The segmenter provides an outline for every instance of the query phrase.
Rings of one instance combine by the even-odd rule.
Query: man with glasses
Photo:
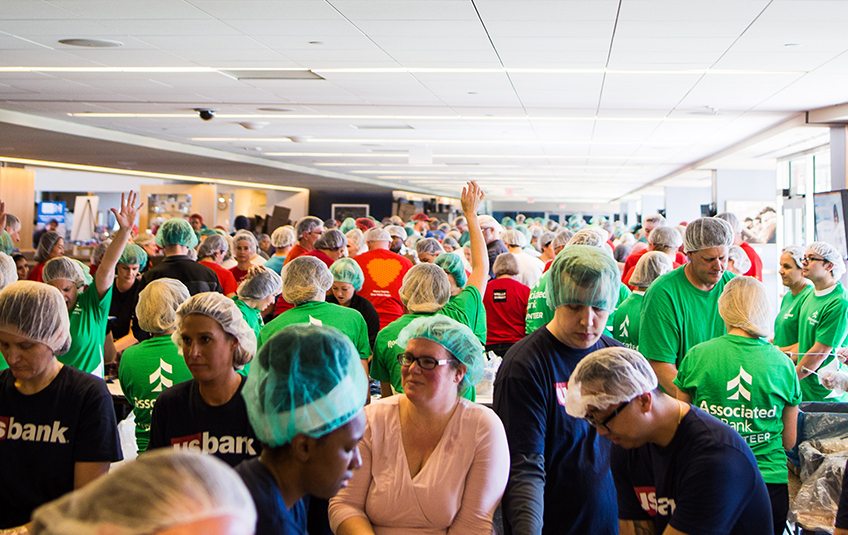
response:
[[[622,345],[604,334],[607,318],[618,302],[620,274],[617,264],[608,251],[588,245],[570,245],[558,254],[547,275],[547,303],[555,312],[551,321],[517,343],[507,352],[494,384],[494,409],[504,423],[511,457],[510,479],[502,501],[504,524],[507,534],[580,534],[606,535],[617,533],[615,494],[609,467],[609,443],[602,440],[594,428],[585,422],[571,418],[565,412],[566,386],[572,371],[581,359],[597,349]]]
[[[687,403],[674,399],[660,391],[656,375],[647,360],[638,352],[624,348],[608,348],[591,353],[577,365],[568,383],[566,407],[568,414],[593,426],[599,434],[612,442],[611,469],[617,494],[620,535],[648,534],[689,535],[721,533],[733,535],[772,535],[773,529],[768,492],[750,448],[736,431],[707,413]]]
[[[837,395],[821,384],[818,377],[812,374],[823,367],[841,367],[833,352],[837,348],[841,347],[848,331],[848,293],[839,280],[845,272],[846,268],[842,255],[836,248],[825,242],[816,242],[809,245],[802,260],[802,275],[814,283],[814,291],[805,298],[799,309],[799,323],[798,344],[790,349],[790,353],[800,354],[796,368],[801,384],[803,401],[848,401],[846,394]]]
[[[733,245],[734,235],[732,227],[725,220],[714,218],[699,218],[687,226],[683,242],[685,253],[691,261],[655,281],[645,294],[641,316],[641,332],[650,334],[640,338],[639,350],[650,362],[662,388],[672,396],[676,396],[678,388],[673,384],[680,362],[691,347],[726,333],[726,327],[718,312],[718,299],[727,283],[734,275],[726,271],[729,247]]]
[[[323,221],[316,217],[312,216],[306,216],[298,221],[295,226],[295,233],[297,237],[297,242],[291,249],[286,257],[286,263],[315,249],[314,244],[324,233]]]

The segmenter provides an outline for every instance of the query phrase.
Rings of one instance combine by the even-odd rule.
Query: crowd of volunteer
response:
[[[263,235],[240,215],[235,229],[208,228],[199,214],[167,220],[142,233],[134,223],[143,204],[132,191],[112,210],[117,227],[86,263],[65,255],[65,239],[52,226],[39,231],[33,267],[16,248],[22,223],[0,204],[0,456],[8,461],[0,479],[0,534],[331,534],[347,535],[444,534],[629,534],[646,533],[780,535],[786,527],[790,501],[787,451],[794,448],[801,402],[847,402],[848,293],[842,283],[846,259],[825,241],[785,247],[776,266],[764,266],[732,212],[669,225],[661,214],[648,215],[633,228],[602,218],[572,217],[565,221],[478,214],[485,193],[472,181],[460,192],[462,215],[448,222],[418,212],[407,222],[397,216],[324,221],[311,215]],[[786,293],[773,311],[762,270],[778,270]],[[134,438],[119,433],[118,399],[129,405]],[[835,521],[836,534],[848,535],[848,491]]]

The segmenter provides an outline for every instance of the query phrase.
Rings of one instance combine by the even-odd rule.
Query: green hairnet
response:
[[[339,229],[342,233],[346,233],[356,227],[355,219],[348,217],[341,224]]]
[[[452,253],[443,253],[438,256],[434,262],[438,266],[443,268],[447,274],[452,275],[458,287],[463,288],[467,283],[467,276],[464,265],[459,255]]]
[[[435,342],[441,345],[461,363],[466,366],[466,372],[459,389],[460,396],[469,389],[479,383],[483,376],[483,370],[485,363],[484,348],[469,327],[443,315],[438,314],[431,316],[418,318],[409,323],[399,334],[397,341],[399,347],[405,348],[410,340],[416,338],[424,338]]]
[[[0,251],[8,255],[11,255],[14,249],[14,244],[12,238],[6,230],[3,230],[0,234]]]
[[[549,271],[550,275],[546,290],[547,305],[553,310],[564,305],[584,305],[611,311],[615,308],[618,299],[620,279],[618,265],[610,255],[600,248],[588,245],[570,245],[562,250],[555,259]]]
[[[139,265],[139,270],[143,270],[148,260],[148,256],[145,250],[141,247],[135,244],[127,244],[118,262],[120,264],[135,265]]]
[[[364,280],[364,275],[362,270],[357,262],[350,258],[340,258],[333,263],[329,268],[335,282],[348,283],[353,285],[355,291],[361,290]]]
[[[198,239],[194,230],[188,222],[180,218],[172,218],[161,225],[156,234],[156,244],[161,247],[168,245],[178,245],[193,248],[198,244]]]
[[[295,435],[302,433],[314,438],[318,438],[346,424],[363,409],[366,399],[367,379],[357,351],[348,337],[334,327],[306,324],[292,324],[276,333],[264,343],[250,369],[249,378],[242,391],[251,425],[260,441],[272,447],[278,447],[289,443]]]
[[[207,237],[217,235],[218,233],[213,229],[206,228],[199,231],[200,235],[204,237]]]

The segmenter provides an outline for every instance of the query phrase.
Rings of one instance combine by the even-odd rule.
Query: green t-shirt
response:
[[[0,371],[1,371],[8,368],[8,365],[5,359],[0,354]]]
[[[644,292],[634,292],[617,308],[613,316],[613,337],[627,347],[636,350],[638,347],[641,310],[643,302]]]
[[[485,308],[479,291],[475,286],[467,285],[460,293],[455,296],[450,297],[449,302],[438,312],[469,327],[475,335],[485,347],[487,333],[486,316]]]
[[[146,450],[150,439],[151,414],[156,400],[161,392],[178,383],[193,379],[183,357],[179,354],[177,346],[173,343],[170,334],[151,338],[128,348],[123,352],[119,369],[119,379],[122,390],[128,402],[132,405],[135,418],[138,451],[142,452]]]
[[[533,287],[530,292],[525,320],[525,333],[529,334],[550,322],[554,316],[554,311],[547,306],[546,289],[548,274],[546,271]],[[627,285],[619,284],[619,295],[616,308],[622,304],[631,293]],[[611,330],[613,318],[613,312],[609,315],[607,323],[607,328]]]
[[[259,349],[273,335],[287,326],[294,324],[309,323],[319,325],[332,326],[348,336],[353,343],[362,359],[368,359],[371,355],[367,326],[362,316],[357,310],[321,301],[311,301],[299,305],[281,314],[262,328],[257,341]]]
[[[102,378],[104,372],[103,349],[109,312],[111,304],[112,287],[109,288],[101,300],[98,295],[96,284],[92,283],[83,292],[79,294],[74,308],[69,312],[70,326],[70,332],[72,341],[69,351],[63,355],[56,356],[62,363]]]
[[[681,361],[690,348],[698,344],[726,334],[725,321],[719,316],[717,303],[725,285],[734,275],[727,270],[711,291],[700,290],[691,284],[685,275],[685,266],[681,266],[654,281],[648,289],[644,297],[639,329],[651,335],[639,338],[639,351],[648,359],[674,364],[679,368]]]
[[[243,317],[247,323],[254,332],[256,336],[258,345],[259,337],[261,330],[264,326],[264,322],[261,315],[261,311],[252,308],[237,296],[231,297],[241,312]],[[249,361],[241,370],[237,370],[237,372],[246,377],[248,376],[250,365]]]
[[[791,346],[798,343],[799,321],[799,310],[804,300],[813,290],[813,285],[808,285],[797,295],[793,296],[791,291],[786,293],[782,299],[780,309],[775,320],[774,331],[774,344],[779,347],[784,347]]]
[[[396,343],[401,331],[414,320],[421,317],[427,317],[435,315],[430,313],[410,313],[402,316],[382,329],[377,335],[374,346],[374,355],[371,363],[370,372],[371,377],[378,381],[390,383],[395,391],[399,393],[403,393],[401,373],[401,366],[397,357],[403,352],[403,348]],[[476,390],[472,386],[462,397],[475,402],[476,396]]]
[[[841,283],[836,283],[825,295],[820,295],[814,290],[803,302],[799,311],[799,353],[806,353],[817,342],[835,349],[840,347],[845,339],[848,326],[848,294]],[[820,384],[818,377],[812,374],[801,381],[804,402],[823,401],[848,401],[848,395],[828,397],[833,393]],[[822,363],[820,367],[829,366],[836,358],[831,354]],[[840,368],[844,368],[837,360],[836,365]]]
[[[787,461],[782,444],[782,416],[784,407],[798,405],[801,401],[801,387],[792,361],[779,350],[765,340],[726,334],[690,348],[681,364],[674,384],[692,397],[692,403],[735,429],[752,449],[765,483],[784,484],[788,482]]]

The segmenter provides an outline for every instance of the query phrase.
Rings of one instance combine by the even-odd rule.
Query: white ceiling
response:
[[[842,103],[848,82],[848,2],[805,0],[341,0],[5,0],[0,15],[0,108],[169,142],[172,150],[204,148],[250,157],[252,166],[270,160],[339,179],[357,177],[375,185],[456,195],[460,182],[476,178],[493,198],[604,202],[621,196],[781,122],[801,111]],[[312,69],[326,80],[236,80],[218,71],[230,69]],[[42,146],[17,142],[0,128],[0,156],[52,158],[53,135]],[[90,49],[59,44],[65,38],[100,38],[123,42],[120,48]],[[432,152],[432,165],[410,165],[409,151]],[[218,117],[208,122],[199,121],[192,108],[215,108]],[[217,176],[214,159],[198,165],[197,175]],[[262,130],[246,130],[238,122],[268,122]],[[137,115],[92,117],[85,113]]]

